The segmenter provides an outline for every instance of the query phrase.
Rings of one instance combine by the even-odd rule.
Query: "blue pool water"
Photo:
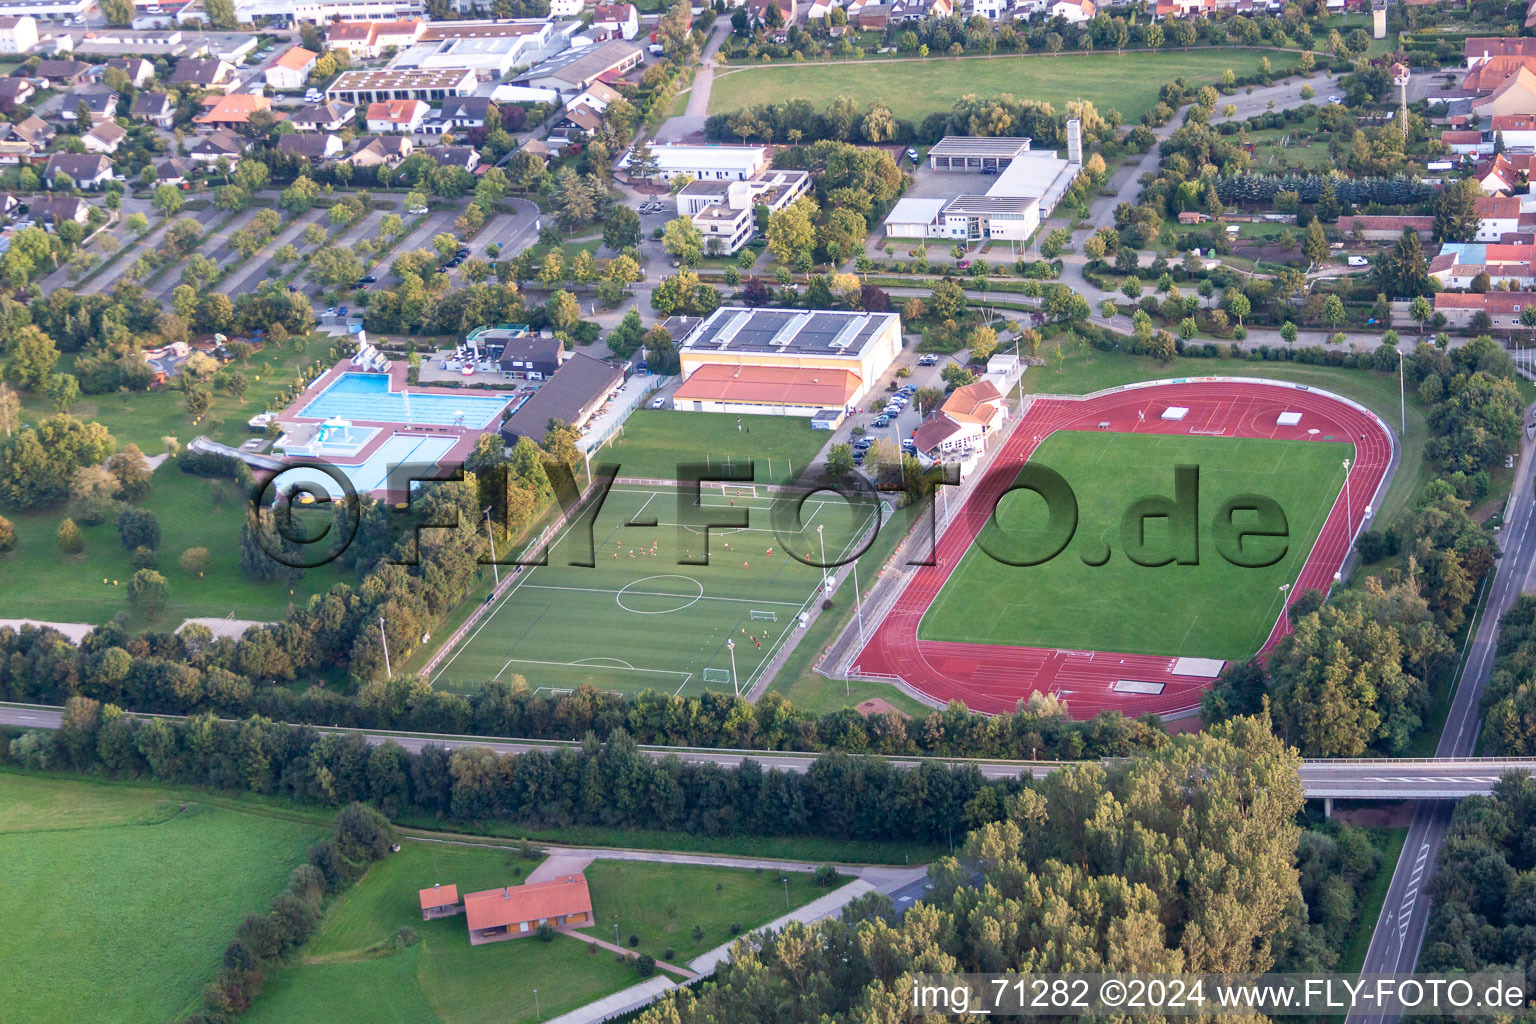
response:
[[[337,377],[299,415],[322,419],[337,417],[350,420],[448,426],[456,424],[458,413],[463,413],[463,425],[473,428],[491,427],[509,402],[509,395],[450,395],[391,391],[388,374],[349,373]]]

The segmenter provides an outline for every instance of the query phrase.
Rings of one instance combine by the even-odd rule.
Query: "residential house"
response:
[[[600,114],[586,105],[570,105],[564,111],[560,120],[551,131],[550,135],[570,140],[594,133],[601,127],[603,120]]]
[[[1484,191],[1490,194],[1509,193],[1517,190],[1528,181],[1532,159],[1531,154],[1506,154],[1495,155],[1491,160],[1480,163],[1473,174]]]
[[[1480,130],[1472,129],[1470,130],[1448,130],[1440,132],[1440,141],[1452,155],[1492,155],[1495,147],[1492,140],[1485,140]]]
[[[82,141],[87,152],[110,154],[116,152],[129,133],[114,121],[108,120],[98,124],[82,136]]]
[[[980,453],[985,449],[986,436],[1003,423],[1007,416],[1005,399],[991,380],[981,380],[956,389],[939,408],[926,417],[913,436],[919,455],[935,461],[969,452]]]
[[[237,161],[247,147],[247,141],[237,134],[226,129],[220,128],[206,135],[200,136],[188,142],[185,147],[187,156],[196,163],[211,164],[223,159]]]
[[[19,54],[28,53],[38,45],[39,39],[36,18],[28,13],[20,15],[0,17],[0,52]]]
[[[23,203],[22,199],[10,192],[0,193],[0,217],[9,217],[15,214]]]
[[[1518,233],[1520,228],[1521,202],[1519,198],[1510,196],[1487,196],[1476,199],[1476,210],[1480,220],[1474,241],[1487,242],[1501,242],[1505,235]]]
[[[152,164],[158,183],[178,186],[190,180],[196,171],[196,164],[187,158],[176,156],[167,156],[159,159]]]
[[[352,58],[363,59],[379,58],[386,49],[402,49],[414,45],[420,38],[426,26],[426,22],[416,19],[390,21],[332,21],[327,28],[327,49],[345,50]]]
[[[1467,69],[1471,70],[1498,57],[1529,57],[1536,58],[1536,39],[1530,38],[1494,37],[1467,37],[1464,42],[1464,55]]]
[[[130,114],[133,119],[146,122],[160,128],[169,130],[175,122],[176,107],[167,94],[162,92],[140,92],[136,98]]]
[[[460,167],[472,172],[481,160],[476,148],[465,145],[451,145],[449,146],[432,146],[419,151],[431,157],[442,167]]]
[[[409,136],[391,135],[371,137],[347,159],[354,165],[359,167],[396,166],[411,155],[414,150],[414,142]]]
[[[635,5],[631,3],[600,3],[595,6],[592,27],[594,31],[606,32],[626,40],[633,39],[639,32],[639,16]]]
[[[1081,23],[1091,20],[1095,15],[1097,8],[1093,0],[1054,0],[1048,9],[1051,17],[1060,18],[1069,23]]]
[[[1470,329],[1473,325],[1473,320],[1480,312],[1488,315],[1491,329],[1499,331],[1529,331],[1520,321],[1520,314],[1525,307],[1536,301],[1536,296],[1529,292],[1495,290],[1487,293],[1439,292],[1433,298],[1435,312],[1445,317],[1447,326],[1453,329]]]
[[[1517,114],[1536,114],[1536,75],[1530,68],[1521,67],[1484,99],[1474,102],[1471,108],[1472,112],[1481,117]]]
[[[339,100],[329,100],[321,103],[304,107],[290,116],[289,123],[300,132],[319,131],[333,132],[341,130],[353,121],[356,111],[355,105]]]
[[[889,21],[900,23],[934,17],[938,18],[949,17],[954,11],[952,0],[891,0]]]
[[[98,188],[111,178],[113,165],[111,160],[101,154],[84,154],[54,153],[48,159],[42,176],[50,188],[60,175],[66,176],[73,181],[75,187],[86,189]]]
[[[264,71],[266,84],[275,90],[284,91],[293,91],[303,88],[318,59],[319,54],[299,46],[293,46],[286,51]]]
[[[94,87],[70,93],[59,108],[58,115],[63,121],[74,122],[82,105],[87,109],[89,120],[93,125],[115,118],[120,98],[118,93],[104,87]]]
[[[365,114],[366,127],[369,132],[383,133],[392,132],[413,133],[421,126],[431,109],[427,103],[418,99],[397,99],[370,103]]]
[[[69,59],[49,59],[40,61],[31,76],[42,80],[57,88],[73,89],[82,86],[90,80],[91,65],[79,60]]]
[[[30,205],[30,216],[47,230],[56,231],[59,224],[71,221],[83,226],[89,221],[90,207],[82,198],[70,196],[44,196],[34,198]]]
[[[456,915],[463,912],[464,907],[459,898],[456,885],[447,885],[435,884],[430,888],[419,890],[419,902],[423,920],[429,920]]]
[[[577,873],[548,880],[466,894],[463,901],[471,945],[535,934],[544,925],[559,928],[590,926],[593,922],[591,897],[584,875]]]
[[[210,97],[203,100],[207,108],[205,113],[193,119],[201,131],[221,128],[231,129],[249,123],[251,116],[258,112],[269,112],[275,120],[284,120],[288,115],[272,110],[272,100],[265,96],[255,96],[244,93],[236,93],[215,98]]]
[[[1509,286],[1526,290],[1536,283],[1536,244],[1472,243],[1444,243],[1439,254],[1430,261],[1428,272],[1446,288],[1469,289],[1477,277],[1486,272],[1493,287]]]
[[[36,93],[35,87],[26,78],[15,76],[0,77],[0,110],[11,111],[29,102]]]
[[[490,111],[490,98],[481,96],[466,97],[451,97],[443,101],[442,107],[419,127],[422,134],[442,135],[451,132],[459,132],[474,128],[484,127]]]
[[[559,367],[564,356],[564,347],[560,340],[552,337],[546,338],[534,333],[524,330],[513,332],[506,332],[505,343],[499,358],[499,366],[503,372],[532,380],[544,380],[552,376]],[[494,328],[478,336],[487,341],[496,342],[499,329]]]
[[[290,133],[279,136],[277,144],[278,151],[286,155],[308,160],[315,165],[339,158],[343,150],[343,144],[339,136],[328,133]]]
[[[765,26],[770,24],[768,12],[769,7],[778,7],[780,24],[786,28],[796,23],[796,6],[793,0],[748,0],[746,7],[750,24],[757,26]]]
[[[1526,150],[1536,149],[1536,115],[1528,114],[1505,114],[1492,117],[1490,128],[1495,139],[1501,139],[1505,149]]]
[[[239,86],[234,66],[224,61],[216,59],[184,58],[177,62],[168,84],[194,87],[210,92],[229,93]]]
[[[584,5],[582,0],[550,0],[549,7],[549,17],[554,18],[574,18],[580,14]]]
[[[621,94],[616,90],[601,82],[595,82],[569,102],[570,106],[584,105],[598,113],[603,113],[611,103],[622,98]]]
[[[56,133],[53,127],[33,114],[19,123],[0,125],[0,163],[19,164],[29,164],[36,157],[41,155]]]
[[[107,61],[107,67],[123,71],[128,77],[132,85],[136,88],[141,88],[155,76],[155,70],[153,64],[140,57],[116,57]]]

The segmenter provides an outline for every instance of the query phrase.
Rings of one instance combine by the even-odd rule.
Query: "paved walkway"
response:
[[[714,57],[731,31],[730,18],[720,18],[716,22],[702,52],[688,96],[688,101],[685,113],[668,119],[657,130],[654,141],[664,143],[674,143],[686,140],[702,140],[716,66]]]
[[[852,901],[878,889],[864,880],[855,880],[827,894],[772,921],[761,930],[780,932],[791,922],[811,923],[836,916]],[[701,976],[713,973],[729,956],[734,941],[714,948],[689,962],[689,966]]]
[[[548,1024],[595,1024],[633,1011],[648,1005],[665,993],[679,986],[669,978],[656,976],[640,984],[623,990],[552,1019]]]
[[[61,633],[73,643],[78,644],[83,638],[96,627],[92,624],[78,623],[65,623],[44,621],[28,619],[16,619],[0,618],[0,629],[9,628],[19,631],[24,626],[43,627],[53,629]]]
[[[580,941],[632,959],[637,959],[639,954],[635,951],[578,930],[574,928],[561,928],[562,932]],[[697,972],[660,960],[656,960],[656,966],[660,969],[680,975],[689,981],[698,977]]]

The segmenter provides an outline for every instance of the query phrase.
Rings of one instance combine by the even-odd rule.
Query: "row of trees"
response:
[[[1485,721],[1483,736],[1486,753],[1493,755],[1528,756],[1536,755],[1536,597],[1521,593],[1501,620],[1494,667],[1482,698]]]
[[[1064,770],[1007,797],[1000,818],[970,833],[959,856],[941,859],[929,872],[934,885],[926,900],[899,915],[878,895],[857,902],[839,919],[742,942],[710,981],[673,992],[639,1018],[645,1024],[696,1024],[734,1019],[783,1024],[809,1020],[890,1021],[904,1019],[911,1008],[913,976],[925,972],[1233,971],[1259,973],[1270,969],[1327,970],[1296,867],[1300,829],[1295,820],[1302,803],[1296,756],[1275,737],[1263,717],[1218,725],[1205,734],[1178,737],[1164,750],[1108,771],[1095,767]]]
[[[587,825],[684,831],[698,835],[800,835],[864,841],[942,841],[997,818],[1022,781],[987,781],[976,767],[926,762],[918,769],[898,768],[886,761],[831,753],[816,759],[805,773],[768,770],[750,759],[737,768],[648,756],[621,730],[602,742],[589,732],[580,744],[549,753],[500,754],[483,747],[448,748],[429,744],[413,754],[392,741],[371,747],[361,733],[329,734],[256,716],[233,722],[205,715],[184,719],[137,719],[87,698],[71,699],[61,729],[27,731],[1,747],[10,761],[37,770],[64,769],[277,796],[300,803],[339,807],[362,800],[393,816],[404,814],[465,823],[509,820],[535,829]]]

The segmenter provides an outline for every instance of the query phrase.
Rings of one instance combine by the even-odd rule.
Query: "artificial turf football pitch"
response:
[[[1056,558],[1031,566],[1003,564],[984,549],[1002,550],[999,540],[1028,560],[1049,550],[1045,500],[1030,491],[1013,490],[1000,501],[995,519],[969,548],[920,622],[919,639],[1236,660],[1248,658],[1264,644],[1282,607],[1281,585],[1296,579],[1344,483],[1343,458],[1353,458],[1353,446],[1279,440],[1099,432],[1059,431],[1047,437],[1029,460],[1058,472],[1075,494],[1079,519],[1073,538]],[[1175,496],[1175,466],[1198,467],[1198,564],[1138,565],[1126,556],[1121,517],[1142,496]],[[1289,537],[1246,539],[1243,549],[1258,555],[1284,553],[1273,565],[1257,568],[1234,565],[1220,554],[1212,521],[1228,498],[1255,494],[1275,500],[1285,515]],[[1173,551],[1168,519],[1145,519],[1146,548],[1153,555]],[[1239,512],[1232,520],[1241,527],[1257,521]]]
[[[851,503],[827,492],[778,505],[760,489],[716,488],[701,494],[699,508],[667,488],[614,487],[595,516],[572,523],[549,548],[546,564],[523,567],[512,586],[433,675],[435,687],[461,691],[477,690],[488,680],[522,675],[532,688],[547,695],[589,684],[601,690],[631,693],[649,689],[685,695],[748,689],[780,646],[795,641],[800,613],[810,608],[820,589],[823,541],[827,564],[839,564],[867,543],[879,504],[871,500]],[[685,564],[704,557],[705,536],[699,518],[745,516],[745,525],[709,529],[708,565]]]

